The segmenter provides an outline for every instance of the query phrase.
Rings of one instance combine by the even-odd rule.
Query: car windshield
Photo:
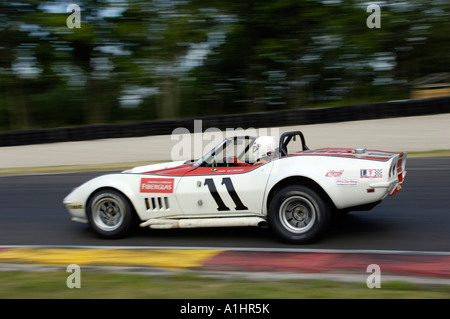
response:
[[[225,163],[231,158],[236,158],[237,160],[249,162],[250,160],[249,150],[256,138],[251,136],[238,136],[227,138],[201,158],[194,163],[194,166],[210,166],[214,162],[218,164]]]

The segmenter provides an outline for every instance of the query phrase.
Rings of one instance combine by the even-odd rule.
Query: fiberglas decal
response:
[[[141,178],[140,187],[140,192],[143,193],[173,193],[173,189],[174,179],[172,178]]]

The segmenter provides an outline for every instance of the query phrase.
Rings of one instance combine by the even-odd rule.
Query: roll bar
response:
[[[281,135],[279,145],[279,149],[280,155],[281,157],[286,156],[288,155],[287,146],[293,138],[295,141],[297,134],[300,138],[302,143],[302,150],[305,151],[310,149],[307,147],[303,133],[300,131],[289,131],[291,132],[286,132]]]

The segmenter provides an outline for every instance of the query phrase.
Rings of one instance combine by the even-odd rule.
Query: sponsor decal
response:
[[[381,178],[383,177],[382,173],[382,169],[361,169],[360,172],[360,178]]]
[[[238,169],[217,169],[216,173],[239,173],[244,172],[244,169],[242,168]]]
[[[326,172],[325,177],[341,177],[344,171],[345,170],[334,171],[336,170],[330,170]]]
[[[358,180],[348,179],[337,179],[336,181],[336,185],[339,186],[358,186]]]
[[[173,189],[174,179],[172,178],[141,178],[140,188],[140,192],[143,193],[173,193]]]

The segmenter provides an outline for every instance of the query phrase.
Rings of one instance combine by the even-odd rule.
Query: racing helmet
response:
[[[277,139],[273,136],[262,136],[257,138],[254,142],[252,146],[252,158],[254,162],[261,160],[270,160],[277,157],[278,147]]]

